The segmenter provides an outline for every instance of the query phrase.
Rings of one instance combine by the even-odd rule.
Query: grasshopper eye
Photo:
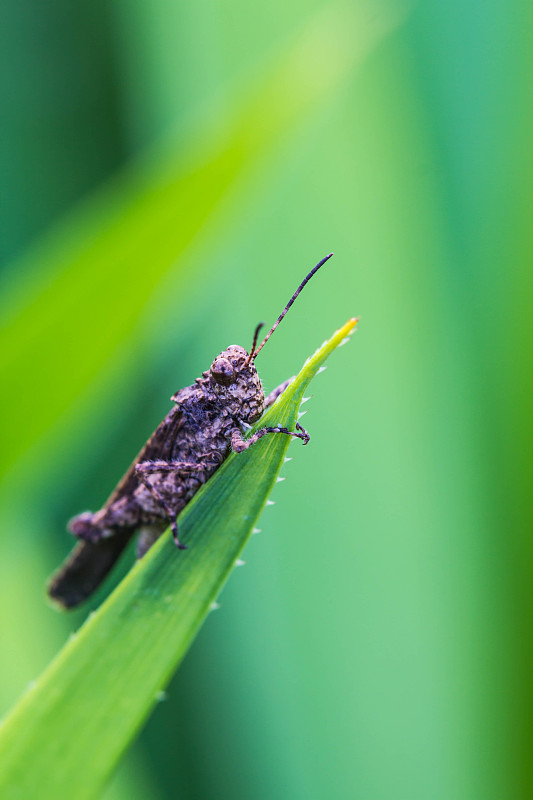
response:
[[[217,357],[214,361],[211,367],[211,375],[217,384],[224,386],[228,386],[235,381],[235,372],[231,363],[229,360],[223,357]]]

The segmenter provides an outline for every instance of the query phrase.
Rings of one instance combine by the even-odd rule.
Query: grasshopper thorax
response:
[[[215,358],[208,373],[209,389],[228,412],[232,416],[248,423],[254,422],[260,418],[264,409],[264,392],[255,365],[244,348],[237,345],[231,345]]]

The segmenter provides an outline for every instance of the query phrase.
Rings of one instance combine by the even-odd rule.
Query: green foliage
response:
[[[71,545],[64,522],[79,510],[97,508],[167,409],[170,393],[189,383],[232,341],[248,346],[256,322],[274,320],[305,271],[332,248],[336,259],[307,290],[260,357],[260,378],[269,390],[292,373],[315,336],[355,312],[364,318],[364,335],[316,391],[305,423],[312,435],[312,458],[302,448],[272,497],[283,501],[269,510],[247,551],[248,566],[224,590],[224,612],[209,621],[105,793],[107,800],[210,800],[214,797],[308,800],[356,796],[371,800],[497,800],[532,796],[527,701],[532,680],[523,644],[530,638],[533,398],[531,381],[532,253],[531,4],[523,0],[484,4],[419,0],[403,18],[401,0],[273,0],[269,3],[148,0],[74,3],[2,3],[2,74],[7,77],[0,144],[2,195],[0,247],[22,255],[4,270],[0,290],[1,458],[5,479],[0,491],[0,706],[3,714],[50,661],[82,615],[60,615],[44,601],[44,582]],[[179,193],[189,166],[200,178],[187,198]],[[89,187],[101,187],[79,206]]]
[[[133,569],[104,604],[72,638],[35,686],[27,693],[0,730],[0,796],[88,800],[96,797],[109,773],[166,686],[234,566],[270,494],[284,461],[291,438],[281,435],[269,435],[242,454],[232,454],[180,515],[180,534],[190,549],[178,554],[168,531]],[[357,320],[351,320],[308,360],[295,380],[255,427],[278,424],[294,429],[304,391],[329,354],[352,332]]]

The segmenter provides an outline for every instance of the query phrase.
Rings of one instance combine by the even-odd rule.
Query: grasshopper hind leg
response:
[[[89,597],[104,580],[122,553],[133,533],[133,529],[128,528],[115,531],[113,536],[95,541],[80,541],[65,562],[52,577],[48,586],[48,594],[55,601],[67,609],[77,606]]]

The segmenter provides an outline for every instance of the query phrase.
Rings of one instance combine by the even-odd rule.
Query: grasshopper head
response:
[[[264,392],[253,361],[245,349],[237,345],[231,345],[214,359],[209,372],[209,378],[210,388],[231,415],[246,422],[250,423],[259,419],[264,409]]]
[[[251,423],[259,419],[264,410],[264,392],[254,363],[257,356],[285,316],[304,287],[313,276],[334,253],[330,253],[311,270],[298,287],[276,321],[259,346],[257,346],[259,332],[265,323],[261,323],[256,327],[250,352],[237,345],[232,345],[215,358],[209,371],[203,375],[207,377],[211,392],[232,417]]]

